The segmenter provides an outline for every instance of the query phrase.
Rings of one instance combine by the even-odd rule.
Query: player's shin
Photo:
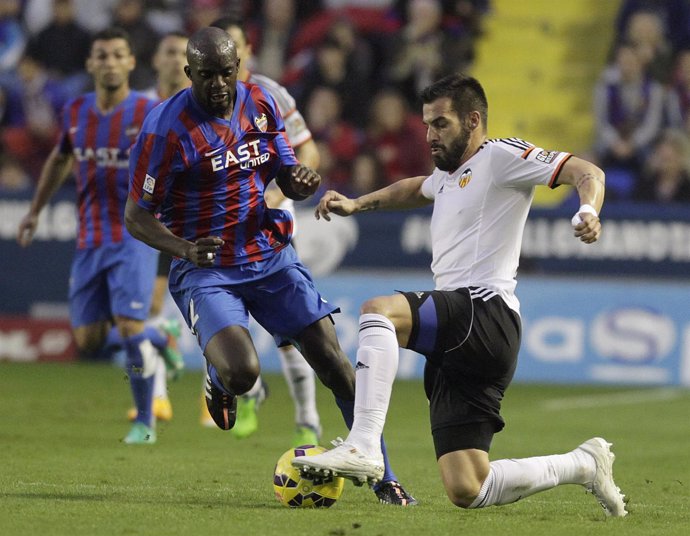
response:
[[[593,461],[584,453],[576,450],[566,454],[517,459],[504,459],[491,462],[489,475],[484,482],[476,499],[469,507],[476,508],[513,503],[520,499],[552,488],[562,484],[582,484],[593,477],[595,469]]]
[[[377,314],[364,314],[360,316],[359,348],[357,353],[354,421],[347,442],[356,446],[369,455],[377,454],[380,450],[380,441],[390,400],[393,384],[398,366],[398,346],[394,325],[387,317]]]
[[[126,338],[123,341],[127,356],[127,371],[137,412],[136,421],[149,427],[153,426],[152,408],[154,379],[157,357],[157,351],[143,332],[134,336]]]
[[[309,364],[294,346],[290,346],[281,349],[279,353],[283,372],[288,384],[289,391],[295,406],[295,423],[299,426],[308,426],[320,433],[320,421],[316,405],[314,372]]]

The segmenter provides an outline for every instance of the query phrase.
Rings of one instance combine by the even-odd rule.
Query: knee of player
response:
[[[254,364],[248,364],[245,366],[233,370],[223,371],[219,371],[223,380],[223,383],[231,389],[235,393],[239,395],[246,393],[253,387],[259,375],[260,371],[258,363]]]
[[[379,314],[390,318],[392,314],[391,308],[387,297],[375,297],[364,302],[360,309],[360,314]]]
[[[79,353],[85,356],[96,353],[102,350],[105,343],[105,338],[98,336],[93,336],[89,334],[84,335],[82,334],[75,334],[74,338],[77,349]]]
[[[478,486],[470,485],[465,483],[446,487],[446,492],[448,497],[452,504],[460,508],[466,509],[470,507],[479,494],[481,486],[477,485]]]
[[[137,335],[144,330],[144,322],[139,320],[118,317],[116,320],[116,325],[121,337],[124,339],[132,337]]]

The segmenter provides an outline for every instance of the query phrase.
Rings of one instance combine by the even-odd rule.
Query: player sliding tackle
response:
[[[597,166],[563,152],[543,150],[517,138],[489,140],[486,134],[488,105],[485,94],[477,79],[452,74],[422,91],[423,119],[436,168],[430,176],[406,179],[353,200],[329,190],[317,206],[316,217],[330,220],[329,213],[345,216],[368,210],[414,208],[434,203],[431,228],[435,289],[374,298],[362,305],[357,358],[354,424],[346,440],[327,453],[309,457],[296,457],[292,464],[307,474],[338,475],[358,481],[377,481],[384,472],[379,444],[398,364],[398,347],[408,348],[426,356],[424,384],[430,407],[431,428],[441,477],[449,499],[460,508],[475,508],[506,504],[562,484],[580,484],[593,493],[609,515],[626,516],[624,498],[612,479],[613,454],[606,439],[592,438],[566,454],[489,462],[489,451],[493,436],[505,426],[500,413],[501,401],[515,371],[521,331],[518,298],[513,294],[523,231],[535,186],[575,185],[582,204],[573,220],[574,236],[588,245],[597,241],[602,230],[598,216],[604,197],[604,174]]]

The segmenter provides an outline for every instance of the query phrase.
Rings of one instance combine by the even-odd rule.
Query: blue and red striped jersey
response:
[[[151,212],[160,212],[160,220],[172,233],[191,241],[210,236],[220,237],[226,242],[216,256],[216,266],[233,266],[270,258],[289,243],[293,226],[292,217],[287,211],[267,208],[263,192],[282,166],[298,165],[285,131],[283,120],[272,97],[262,86],[238,82],[232,118],[228,121],[209,114],[197,103],[190,88],[182,91],[159,105],[146,119],[132,151],[130,162],[130,197],[140,206]]]
[[[128,161],[130,149],[147,115],[157,103],[138,92],[131,91],[125,100],[105,115],[96,107],[96,93],[87,93],[68,102],[63,109],[62,130],[59,149],[64,154],[72,154],[76,162],[76,180],[78,217],[79,225],[77,239],[77,249],[92,248],[111,243],[117,243],[130,236],[124,225],[124,211],[128,193]]]

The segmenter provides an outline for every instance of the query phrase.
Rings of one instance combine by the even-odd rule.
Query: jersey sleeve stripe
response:
[[[506,144],[521,150],[526,150],[533,146],[532,145],[516,138],[503,138],[495,141]]]
[[[564,157],[552,175],[551,179],[548,186],[553,189],[559,185],[557,181],[559,175],[561,171],[563,166],[572,156],[572,154],[568,154],[568,155]]]
[[[534,149],[535,147],[533,146],[523,152],[521,156],[521,158],[526,160],[529,155]]]

